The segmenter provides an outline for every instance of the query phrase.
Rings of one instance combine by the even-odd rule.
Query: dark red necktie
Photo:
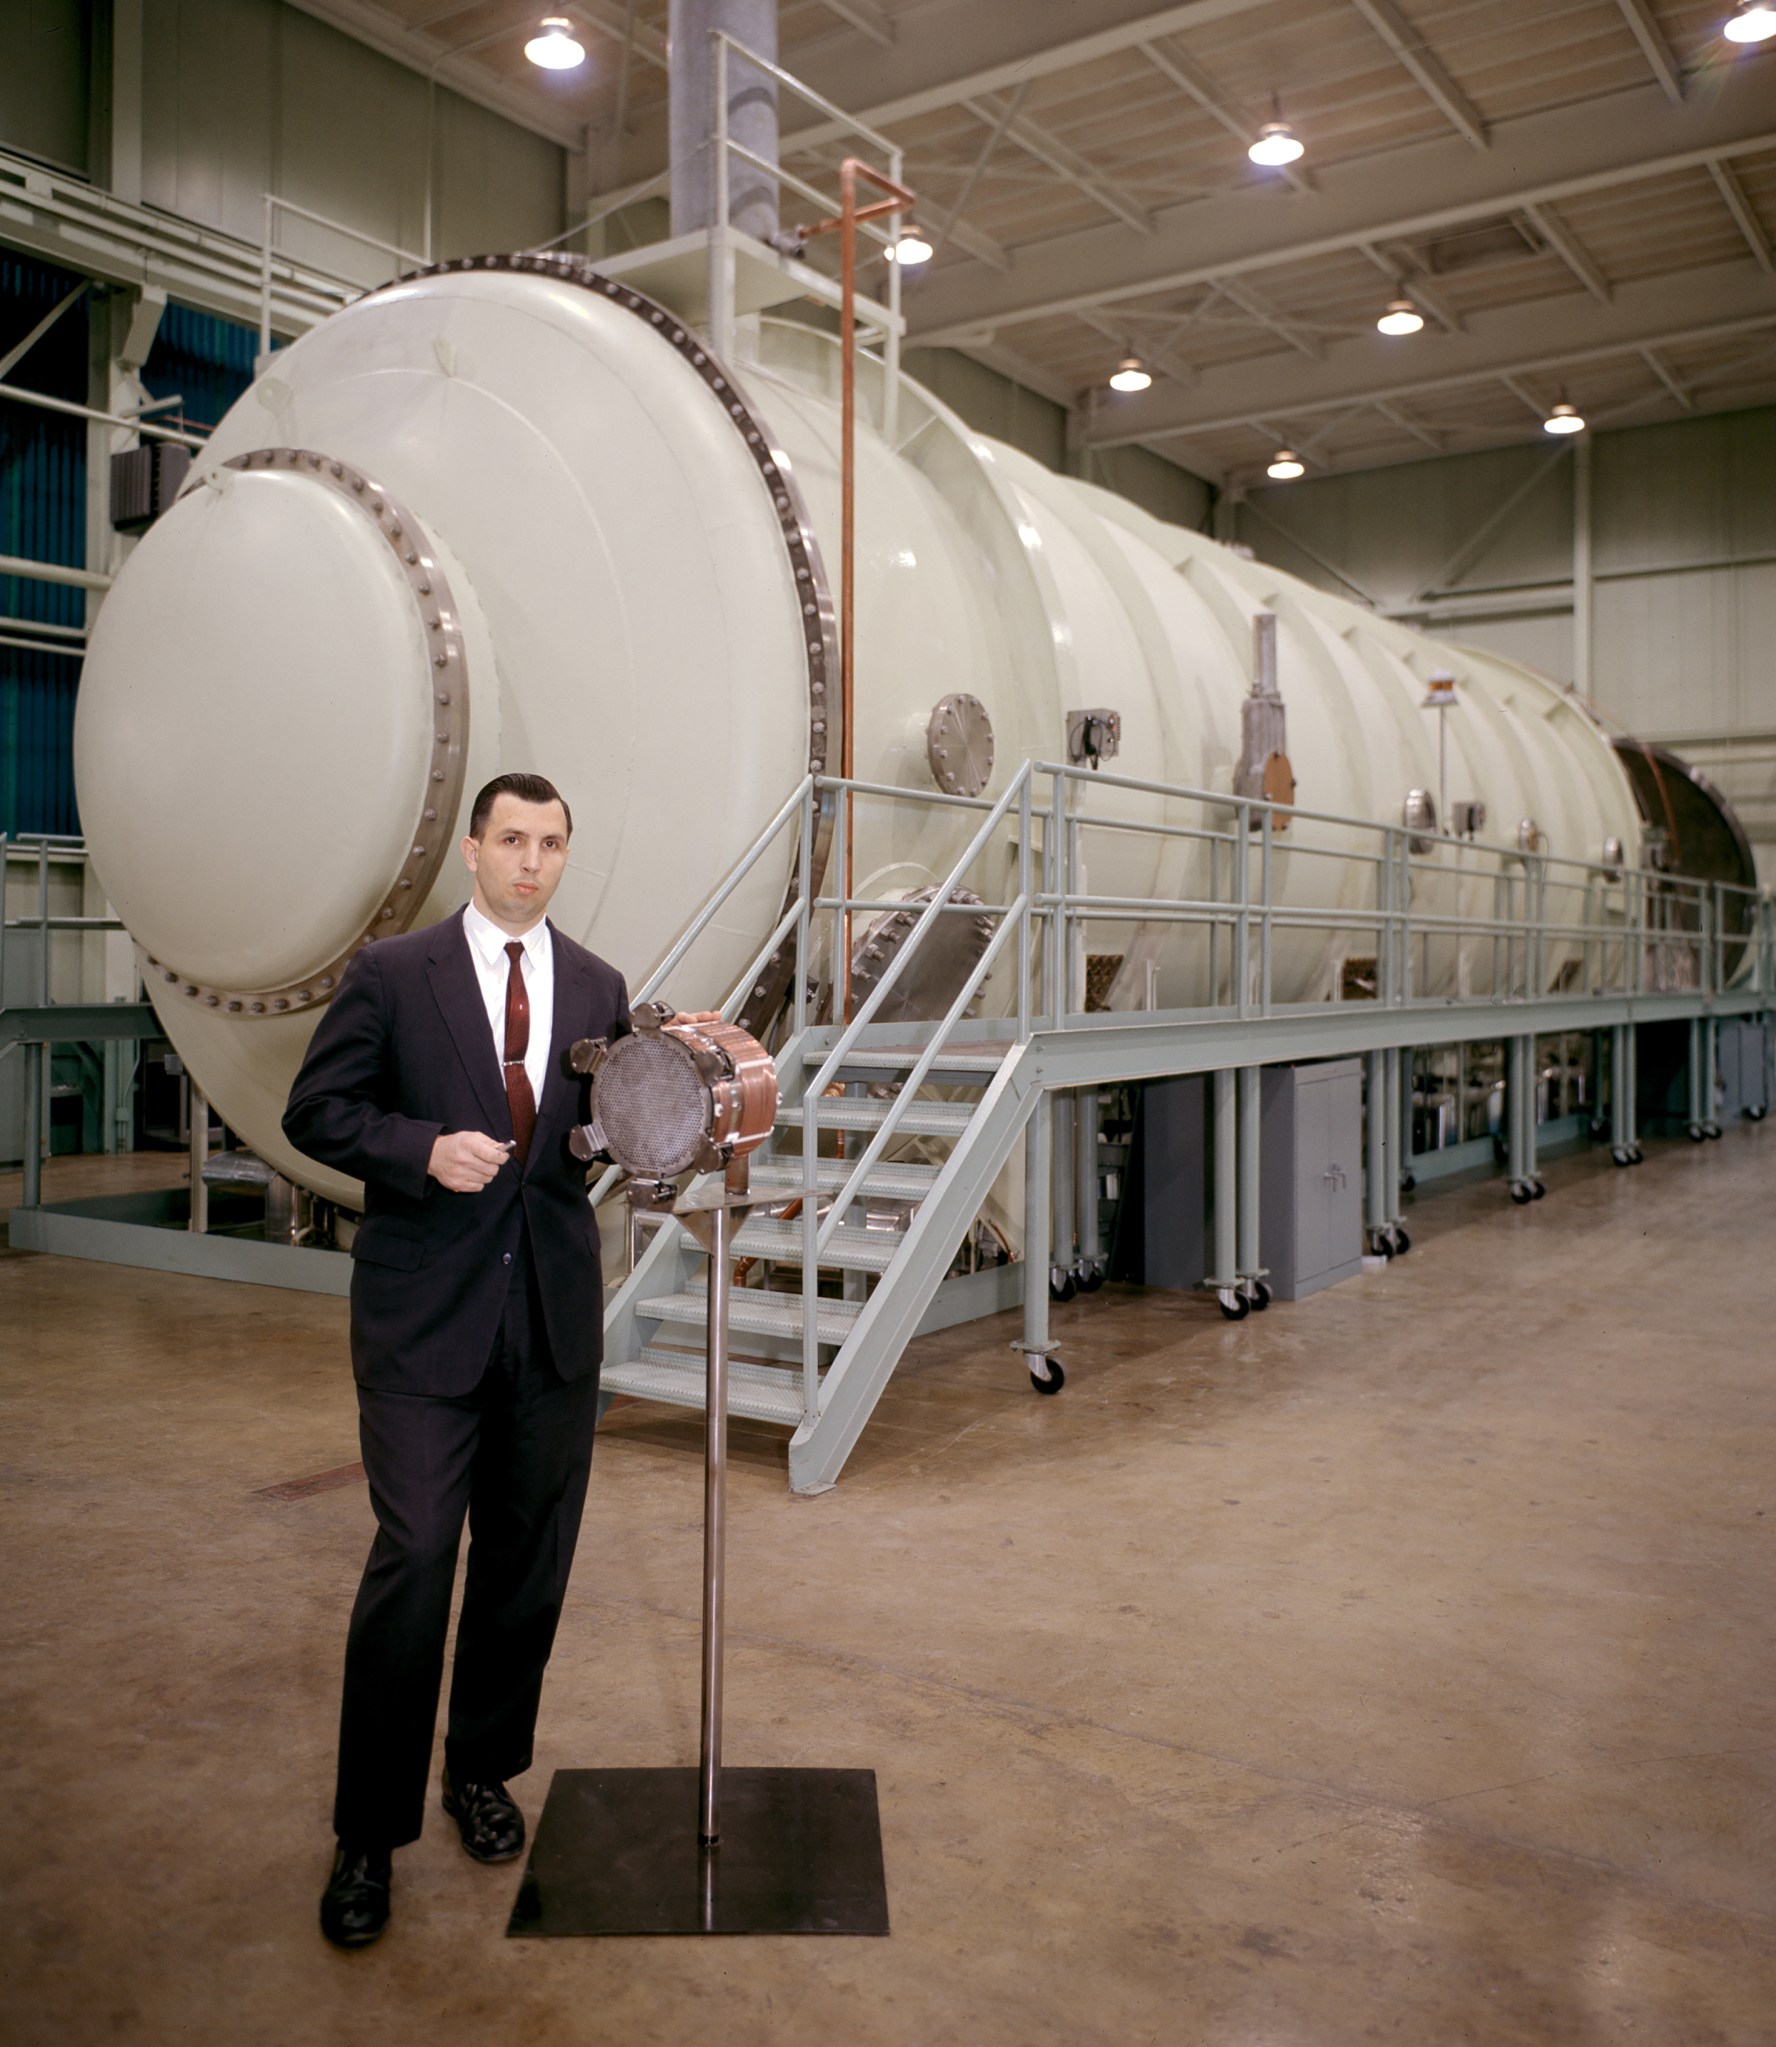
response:
[[[530,1011],[522,969],[523,945],[515,940],[504,947],[510,963],[506,1000],[504,1053],[504,1077],[519,1165],[525,1163],[537,1115],[534,1093],[524,1064],[530,1038]]]

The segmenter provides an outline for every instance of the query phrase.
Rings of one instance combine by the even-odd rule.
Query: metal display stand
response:
[[[709,1253],[700,1765],[696,1768],[572,1769],[555,1772],[506,1932],[512,1937],[672,1934],[889,1934],[889,1924],[875,1775],[870,1769],[722,1768],[724,1593],[729,1282],[735,1213],[753,1207],[756,1198],[721,1187],[711,1196],[673,1207]]]

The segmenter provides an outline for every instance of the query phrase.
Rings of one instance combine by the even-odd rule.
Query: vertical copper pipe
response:
[[[855,397],[856,159],[846,157],[841,174],[841,336],[842,418],[841,533],[841,775],[848,785],[854,774],[855,544]],[[842,1025],[850,1017],[851,901],[854,895],[854,814],[852,790],[847,786],[842,797],[846,806],[845,859],[841,883],[846,906],[842,909],[839,1020]]]

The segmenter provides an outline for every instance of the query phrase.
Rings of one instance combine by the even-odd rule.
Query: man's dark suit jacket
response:
[[[367,1207],[353,1246],[351,1339],[354,1374],[361,1384],[381,1391],[454,1397],[473,1390],[488,1363],[525,1225],[555,1367],[568,1380],[594,1371],[602,1357],[603,1291],[597,1226],[586,1196],[586,1168],[567,1151],[567,1131],[584,1117],[583,1083],[566,1068],[567,1051],[577,1039],[620,1035],[630,1028],[622,975],[551,926],[555,993],[550,1057],[527,1161],[521,1169],[514,1155],[480,1194],[453,1194],[427,1174],[432,1145],[439,1134],[475,1129],[503,1142],[513,1135],[501,1070],[460,913],[430,928],[376,942],[353,957],[312,1039],[282,1120],[286,1137],[306,1156],[364,1181]]]

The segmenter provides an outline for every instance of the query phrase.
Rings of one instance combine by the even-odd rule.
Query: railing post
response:
[[[263,200],[262,266],[258,354],[261,361],[271,353],[272,246],[274,233],[274,196],[267,191]]]
[[[1032,955],[1033,943],[1031,899],[1033,810],[1032,799],[1033,770],[1026,764],[1019,801],[1019,820],[1018,893],[1023,904],[1018,939],[1017,1031],[1019,1044],[1027,1043],[1030,1036]]]
[[[1250,1015],[1252,985],[1250,931],[1250,836],[1252,823],[1250,802],[1242,800],[1238,806],[1234,860],[1234,882],[1237,907],[1234,944],[1236,980],[1235,1014],[1242,1019]]]
[[[1273,891],[1274,813],[1268,809],[1263,814],[1261,830],[1261,918],[1260,941],[1260,1016],[1269,1016],[1272,1002],[1273,934]]]
[[[819,795],[810,778],[807,785],[801,811],[798,852],[801,899],[797,927],[793,1032],[798,1038],[806,1028],[808,1017],[807,1003],[812,932],[814,808]]]
[[[719,359],[727,361],[731,340],[732,313],[729,286],[730,275],[727,230],[729,216],[728,45],[726,36],[719,30],[712,30],[715,105],[712,129],[714,140],[714,207],[709,229],[708,319],[711,348]]]

